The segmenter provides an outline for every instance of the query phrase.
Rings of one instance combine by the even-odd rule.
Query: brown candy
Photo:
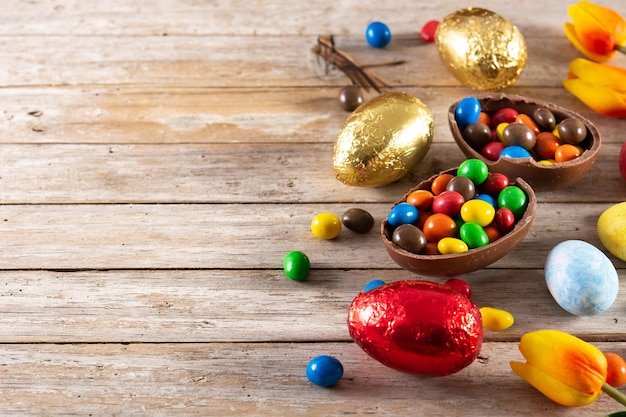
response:
[[[558,130],[559,136],[562,142],[575,145],[581,142],[586,138],[587,134],[587,130],[583,122],[575,118],[567,118],[560,122],[558,126]]]
[[[420,253],[426,245],[427,239],[422,231],[417,227],[411,224],[403,224],[395,229],[392,235],[392,241],[401,248],[413,253]]]
[[[555,128],[556,123],[556,119],[553,113],[549,110],[543,107],[538,107],[533,113],[532,117],[537,125],[544,131],[550,131]]]
[[[345,227],[355,232],[360,233],[366,233],[372,228],[374,224],[374,220],[371,214],[363,209],[357,208],[351,208],[344,212],[341,217],[341,221]]]
[[[457,192],[462,195],[465,201],[467,201],[475,197],[476,193],[476,188],[474,182],[470,178],[463,176],[456,176],[452,179],[451,179],[446,188],[447,191],[453,191]]]
[[[502,134],[502,141],[508,146],[520,146],[527,150],[532,150],[536,142],[536,136],[533,130],[524,124],[518,123],[511,123],[505,127]]]
[[[491,141],[491,132],[489,127],[483,123],[473,123],[466,126],[463,131],[463,136],[470,146],[476,149],[482,149],[485,145]]]
[[[342,107],[345,110],[350,112],[355,110],[356,108],[364,102],[364,97],[362,89],[360,87],[353,85],[342,88],[339,95],[339,100]]]

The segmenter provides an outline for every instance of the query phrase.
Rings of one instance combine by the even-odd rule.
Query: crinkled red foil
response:
[[[443,376],[455,373],[469,365],[477,358],[482,344],[483,334],[480,310],[464,295],[448,286],[432,282],[416,280],[403,280],[389,283],[366,292],[358,294],[351,304],[348,316],[348,326],[351,337],[365,352],[378,361],[387,366],[400,371],[429,376]]]

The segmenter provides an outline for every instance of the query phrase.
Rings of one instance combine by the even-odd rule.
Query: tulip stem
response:
[[[625,406],[626,406],[626,396],[618,390],[607,383],[605,382],[602,387],[602,390],[608,395]]]
[[[622,45],[616,45],[614,49],[623,54],[626,54],[626,44]]]

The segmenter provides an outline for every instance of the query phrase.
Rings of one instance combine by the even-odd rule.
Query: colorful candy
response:
[[[366,292],[383,285],[385,284],[385,281],[379,280],[380,279],[376,279],[368,282],[364,288],[364,292]]]
[[[339,360],[331,356],[326,355],[322,355],[312,358],[306,367],[306,375],[310,382],[321,387],[330,387],[336,385],[342,377],[344,371],[343,366]]]
[[[283,259],[283,269],[286,276],[291,279],[295,281],[301,281],[305,279],[308,275],[310,271],[310,261],[306,254],[300,251],[293,251],[286,254]]]
[[[360,233],[367,233],[374,225],[374,219],[370,213],[362,209],[358,208],[352,208],[347,210],[342,214],[341,219],[342,224],[347,228],[355,232]]]
[[[539,107],[534,110],[531,115],[522,113],[513,108],[500,108],[492,114],[482,118],[473,123],[468,123],[468,102],[474,103],[473,97],[466,97],[458,103],[455,113],[455,117],[463,138],[469,145],[486,159],[490,161],[496,161],[499,157],[518,158],[532,158],[545,165],[569,161],[578,158],[585,151],[584,144],[589,134],[585,124],[580,120],[570,116],[559,121],[549,109]],[[485,114],[482,108],[477,109],[471,108],[471,114]],[[569,145],[559,151],[558,148],[565,145]],[[460,112],[461,116],[456,115]]]
[[[458,166],[456,174],[444,173],[432,179],[431,189],[414,190],[407,195],[406,200],[395,205],[390,211],[387,221],[390,228],[390,240],[404,250],[418,254],[447,254],[460,253],[487,245],[512,231],[516,223],[522,216],[528,204],[528,198],[523,190],[515,185],[511,185],[508,177],[499,173],[489,173],[486,163],[477,159],[468,159]],[[417,213],[416,220],[413,213]],[[407,218],[406,213],[411,213]]]
[[[391,32],[389,28],[386,24],[381,22],[376,21],[371,23],[367,26],[365,36],[367,41],[369,45],[375,48],[383,48],[388,45],[391,40]]]
[[[477,98],[473,97],[466,97],[460,101],[455,110],[455,118],[458,124],[461,129],[468,125],[472,124],[477,122],[480,115],[481,109],[480,103]]]
[[[514,321],[512,314],[504,310],[494,308],[490,307],[481,307],[480,310],[482,318],[482,323],[483,327],[490,330],[499,331],[505,330],[513,325]]]
[[[423,41],[427,43],[431,43],[435,42],[435,34],[440,22],[437,20],[431,20],[424,24],[420,31],[420,37]]]
[[[314,235],[319,238],[323,239],[328,240],[336,238],[340,234],[342,226],[340,219],[335,214],[324,212],[319,214],[314,217],[311,223],[311,230]]]

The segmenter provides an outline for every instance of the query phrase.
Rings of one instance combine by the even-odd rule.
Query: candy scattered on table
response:
[[[618,276],[616,269],[606,255],[594,246],[581,240],[567,240],[558,244],[549,252],[545,266],[545,275],[546,283],[550,293],[556,302],[565,310],[572,314],[580,316],[594,316],[602,313],[610,307],[616,299],[619,287]]]
[[[319,238],[327,240],[334,239],[339,236],[342,228],[342,224],[340,219],[335,214],[324,212],[316,215],[313,219],[311,223],[311,230],[314,235]]]
[[[347,86],[341,89],[339,95],[339,100],[341,105],[344,110],[351,112],[355,110],[359,105],[363,104],[364,98],[363,90],[360,86],[352,85],[351,86]]]
[[[364,288],[364,292],[367,292],[373,289],[381,286],[385,284],[385,281],[377,279],[376,279],[368,282]]]
[[[283,259],[283,269],[286,276],[295,281],[301,281],[305,279],[309,275],[310,269],[310,261],[307,255],[300,251],[291,251],[286,254]]]
[[[490,330],[499,331],[505,330],[511,327],[514,323],[514,319],[511,313],[507,312],[507,311],[490,307],[481,307],[480,310],[482,317],[482,321],[483,327]]]
[[[316,385],[323,387],[331,387],[337,384],[343,376],[344,370],[343,366],[339,360],[331,356],[325,355],[321,355],[311,359],[306,368],[306,375],[309,381]]]
[[[626,179],[626,140],[622,145],[619,155],[619,166],[620,172],[625,181]]]
[[[435,34],[440,22],[437,20],[430,20],[423,25],[420,31],[420,37],[423,41],[427,43],[431,43],[435,42]]]
[[[406,251],[418,254],[426,253],[429,243],[436,245],[437,252],[441,254],[462,253],[474,248],[485,246],[512,231],[516,223],[523,215],[528,205],[528,197],[522,189],[515,185],[510,185],[508,177],[498,173],[490,173],[486,164],[479,159],[468,159],[459,165],[455,175],[444,173],[435,178],[432,182],[430,190],[422,189],[413,191],[408,194],[406,200],[393,206],[388,215],[387,222],[391,230],[391,241]]]
[[[626,262],[626,202],[621,202],[606,209],[599,217],[597,223],[597,232],[601,242],[608,249],[610,253],[622,260]]]
[[[374,225],[374,219],[372,215],[365,210],[358,208],[352,208],[347,210],[342,214],[341,219],[342,224],[347,228],[355,232],[360,233],[366,233],[371,230]]]
[[[372,22],[367,26],[365,34],[366,39],[369,45],[375,48],[383,48],[388,45],[391,40],[392,35],[390,30],[388,26],[382,22],[376,21]]]
[[[471,300],[454,287],[427,281],[413,280],[405,280],[388,283],[372,291],[359,293],[351,303],[348,315],[348,326],[351,337],[367,354],[383,364],[399,371],[432,376],[443,376],[457,372],[472,363],[477,357],[481,347],[483,334],[480,312]]]

